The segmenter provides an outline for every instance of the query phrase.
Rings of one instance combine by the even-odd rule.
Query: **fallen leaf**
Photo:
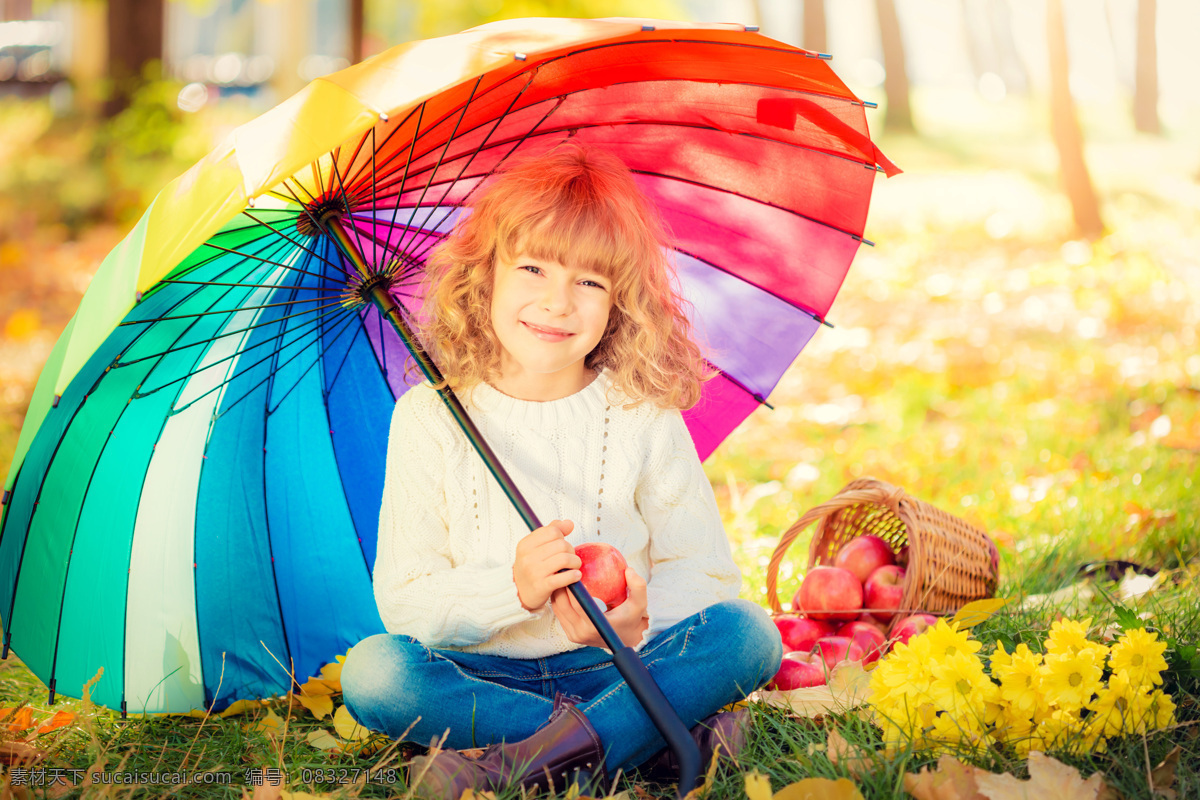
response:
[[[75,713],[63,710],[57,712],[48,720],[39,726],[35,734],[36,735],[51,731],[68,725],[75,720]]]
[[[296,696],[296,700],[311,712],[318,719],[322,719],[333,713],[333,702],[331,697],[327,695],[311,696],[301,695]]]
[[[857,661],[834,667],[827,685],[785,691],[761,690],[750,698],[791,711],[797,717],[818,717],[833,713],[841,713],[866,704],[870,694],[870,675]]]
[[[750,800],[772,800],[773,795],[769,777],[756,771],[752,771],[744,774],[745,792]]]
[[[329,685],[335,687],[335,693],[341,693],[341,680],[342,662],[341,660],[326,664],[320,669],[320,679]],[[339,658],[344,660],[344,656]]]
[[[227,718],[231,716],[240,715],[263,706],[263,701],[259,700],[242,699],[235,702],[218,714],[222,718]]]
[[[985,800],[984,795],[979,793],[975,778],[976,768],[962,763],[948,755],[941,755],[936,769],[932,770],[928,767],[922,768],[918,774],[906,773],[903,779],[904,790],[918,800]]]
[[[340,692],[340,684],[336,684],[319,678],[311,677],[300,687],[301,691],[301,696],[310,696],[310,697],[331,695]]]
[[[960,630],[972,627],[986,620],[1008,603],[1006,598],[987,598],[968,603],[960,608],[950,621],[958,624]]]
[[[347,707],[343,705],[337,708],[333,716],[333,726],[339,737],[349,741],[357,741],[367,738],[370,734],[370,730],[358,724],[351,715]]]
[[[1164,759],[1161,763],[1152,770],[1150,776],[1151,787],[1154,794],[1161,795],[1169,800],[1175,800],[1177,793],[1174,787],[1177,767],[1182,753],[1182,747],[1177,745]]]
[[[10,731],[19,732],[24,730],[32,726],[32,709],[28,706],[23,706],[12,717],[7,727]]]
[[[831,728],[827,737],[827,743],[826,752],[829,759],[834,765],[843,766],[851,776],[858,778],[871,771],[873,766],[873,760],[866,752],[850,743],[835,729]]]
[[[980,793],[989,800],[1089,800],[1097,800],[1104,784],[1102,776],[1097,772],[1085,781],[1081,777],[1078,770],[1040,752],[1032,751],[1028,757],[1029,780],[1020,780],[1008,773],[996,774],[978,770],[975,777]]]
[[[0,742],[0,764],[20,766],[35,763],[43,758],[45,754],[42,750],[31,745],[21,742]]]
[[[773,800],[863,800],[863,796],[853,782],[846,778],[833,779],[821,778],[808,778],[788,785],[775,793]]]
[[[329,731],[322,729],[312,731],[305,737],[307,742],[314,747],[322,751],[337,750],[341,750],[341,743]]]
[[[259,731],[270,734],[277,734],[282,730],[284,722],[273,710],[268,708],[266,714],[262,719],[255,722],[248,727],[253,731]]]

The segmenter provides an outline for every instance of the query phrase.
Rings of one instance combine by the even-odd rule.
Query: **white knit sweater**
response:
[[[542,523],[556,519],[573,520],[572,545],[599,540],[615,546],[648,584],[648,628],[642,644],[677,622],[716,602],[736,597],[741,583],[711,489],[679,410],[662,410],[647,402],[626,410],[627,401],[604,372],[577,394],[547,402],[515,400],[483,382],[459,399]],[[407,391],[395,404],[391,423],[373,584],[380,616],[388,632],[412,636],[427,645],[518,658],[538,658],[580,647],[567,639],[549,604],[530,613],[520,605],[512,573],[516,544],[530,532],[430,384],[423,383]]]

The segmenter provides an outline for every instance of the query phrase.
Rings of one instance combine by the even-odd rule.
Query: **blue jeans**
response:
[[[424,745],[448,732],[444,747],[461,749],[526,739],[548,720],[557,692],[583,699],[578,704],[606,747],[606,766],[610,774],[638,766],[667,745],[616,668],[608,651],[590,646],[538,659],[518,659],[429,648],[407,635],[377,634],[355,644],[345,660],[341,675],[344,702],[356,721],[368,728]],[[783,647],[776,627],[762,608],[745,600],[729,600],[711,606],[658,634],[638,652],[650,673],[689,729],[727,704],[740,700],[767,682],[779,669]]]

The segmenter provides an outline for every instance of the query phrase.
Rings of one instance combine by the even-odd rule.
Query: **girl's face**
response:
[[[577,392],[588,383],[584,360],[599,342],[606,328],[612,303],[610,280],[596,273],[569,268],[554,260],[534,258],[519,252],[511,261],[497,257],[494,272],[491,312],[492,325],[501,346],[501,389],[516,398],[534,400],[552,400]]]

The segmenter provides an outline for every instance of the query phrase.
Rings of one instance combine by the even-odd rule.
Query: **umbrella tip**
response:
[[[61,398],[61,394],[55,394],[52,401],[52,407],[56,408]]]
[[[379,119],[383,122],[388,122],[389,118],[388,114],[381,112],[379,115]]]
[[[758,25],[744,25],[744,32],[759,32],[760,28]]]
[[[0,506],[6,505],[12,493],[8,490],[4,490],[2,498],[0,498]]]
[[[514,59],[518,61],[527,61],[527,55],[523,53],[514,53]]]
[[[656,30],[655,26],[643,24],[640,29],[644,32],[652,32]]]

